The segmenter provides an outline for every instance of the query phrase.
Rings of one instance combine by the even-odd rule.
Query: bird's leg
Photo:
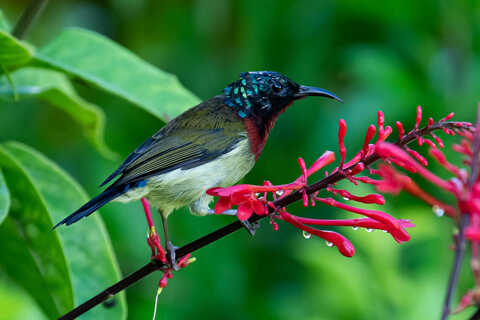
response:
[[[251,236],[254,236],[256,232],[256,231],[259,227],[260,226],[258,222],[251,223],[247,220],[241,221],[240,219],[240,221],[244,227]]]
[[[165,247],[166,247],[169,260],[169,262],[174,270],[177,271],[180,269],[176,262],[176,255],[175,250],[176,252],[177,247],[175,247],[169,239],[168,232],[167,221],[167,217],[164,216],[161,210],[159,210],[160,215],[161,215],[164,234],[165,242]]]
[[[259,227],[259,222],[251,223],[247,220],[241,221],[240,219],[240,221],[244,227],[251,236],[254,236],[256,231]],[[221,213],[223,215],[229,215],[236,216],[237,214],[237,210],[233,209],[228,209]],[[215,214],[215,213],[213,209],[209,209],[208,212],[208,214]]]
[[[151,259],[157,259],[164,263],[167,262],[164,248],[162,247],[160,238],[157,233],[155,227],[151,214],[150,206],[146,198],[141,199],[142,204],[145,214],[147,222],[149,228],[147,242],[151,250]]]

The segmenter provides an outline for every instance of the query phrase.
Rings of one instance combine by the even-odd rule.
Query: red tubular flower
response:
[[[413,128],[418,129],[419,127],[419,125],[422,119],[422,110],[421,106],[417,106],[417,110],[416,119],[415,127]]]
[[[470,173],[448,161],[446,155],[436,147],[444,148],[443,141],[431,131],[430,134],[434,141],[425,139],[416,133],[422,118],[422,110],[418,106],[415,127],[410,133],[414,133],[420,146],[424,142],[429,145],[429,155],[454,176],[449,180],[444,180],[426,169],[427,161],[417,152],[400,145],[396,145],[384,142],[376,144],[375,152],[387,163],[393,163],[402,168],[418,174],[423,178],[440,188],[452,194],[456,199],[458,208],[445,204],[424,191],[407,175],[397,172],[392,166],[386,165],[380,166],[377,172],[384,180],[371,180],[366,177],[362,177],[363,182],[375,185],[380,192],[388,192],[397,193],[402,189],[418,197],[433,206],[434,210],[441,214],[446,213],[452,217],[469,215],[469,223],[463,233],[465,238],[470,241],[472,249],[471,267],[474,274],[475,286],[465,294],[455,312],[460,311],[471,305],[480,306],[480,264],[478,255],[480,239],[480,178],[478,174],[478,159],[473,157],[479,152],[480,138],[480,119],[475,129],[468,123],[452,122],[442,128],[445,134],[452,135],[457,134],[465,138],[460,143],[453,145],[453,150],[466,157],[463,163],[472,167]],[[451,113],[437,123],[440,124],[451,119],[455,114]],[[396,123],[401,138],[403,135],[403,125]],[[428,119],[427,129],[435,125],[433,118]],[[477,176],[469,177],[474,171]],[[449,307],[447,303],[445,307],[447,311]]]
[[[377,145],[376,150],[377,154],[383,158],[388,159],[393,161],[396,160],[396,164],[407,170],[414,170],[414,172],[418,172],[422,177],[445,190],[450,192],[454,192],[455,190],[451,183],[448,182],[435,175],[411,158],[404,150],[397,146],[390,143],[382,143]]]
[[[399,120],[398,122],[397,120],[396,125],[399,135],[399,140],[403,138],[405,134],[405,131],[403,125]]]
[[[315,198],[316,201],[322,202],[331,206],[355,213],[360,214],[382,223],[386,226],[387,230],[394,238],[398,242],[402,242],[407,241],[411,238],[406,231],[402,227],[400,223],[396,219],[389,215],[381,211],[364,209],[353,207],[337,201],[331,198]]]
[[[352,200],[363,203],[376,204],[382,205],[385,204],[385,200],[383,196],[379,194],[371,194],[364,196],[356,196],[352,194],[346,190],[332,189],[328,190],[327,188],[327,190],[332,192],[334,195],[338,194],[344,198],[346,200]]]
[[[370,142],[373,138],[376,132],[376,128],[373,124],[369,126],[365,137],[364,144],[362,150],[362,157],[366,157],[368,155],[369,149],[369,144]]]
[[[341,254],[347,257],[351,257],[355,254],[355,249],[349,240],[340,234],[335,232],[329,231],[324,231],[313,228],[306,225],[302,223],[294,216],[285,211],[279,211],[280,216],[286,221],[298,228],[304,231],[322,238],[336,246]]]

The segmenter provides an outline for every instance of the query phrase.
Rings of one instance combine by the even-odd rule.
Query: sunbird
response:
[[[156,133],[132,152],[123,162],[100,186],[104,186],[118,176],[118,178],[100,194],[55,225],[70,225],[91,214],[110,201],[128,202],[145,198],[160,212],[164,229],[166,246],[171,253],[173,246],[168,238],[166,219],[174,209],[188,206],[192,214],[201,216],[213,213],[208,204],[214,199],[205,192],[210,188],[231,186],[240,180],[252,169],[264,147],[270,132],[279,116],[295,101],[310,96],[320,96],[343,101],[334,94],[324,89],[300,85],[280,73],[271,71],[241,72],[240,78],[224,88],[222,93],[193,107],[170,121]]]

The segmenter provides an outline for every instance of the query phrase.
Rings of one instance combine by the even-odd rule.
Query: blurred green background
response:
[[[225,85],[235,80],[240,72],[250,70],[276,70],[301,83],[323,87],[336,93],[346,102],[342,105],[318,98],[299,101],[280,118],[256,166],[243,182],[259,184],[266,178],[277,184],[291,181],[300,174],[296,159],[301,155],[309,164],[326,150],[337,151],[337,122],[342,117],[348,122],[347,145],[352,156],[361,145],[368,124],[376,122],[376,110],[384,110],[388,124],[401,119],[407,128],[414,123],[416,105],[423,105],[425,115],[438,119],[453,110],[457,115],[456,119],[472,121],[480,94],[480,5],[474,1],[391,1],[384,3],[375,0],[319,1],[315,0],[161,1],[134,0],[86,1],[63,0],[51,2],[26,39],[37,45],[45,44],[67,26],[78,26],[102,33],[158,67],[176,75],[184,85],[203,100],[218,94]],[[450,219],[436,217],[430,208],[410,195],[388,196],[384,210],[398,217],[413,219],[417,227],[409,230],[413,240],[400,246],[387,234],[378,231],[370,233],[345,228],[338,230],[351,239],[358,251],[353,258],[345,258],[319,238],[305,240],[299,231],[283,223],[277,233],[266,222],[253,239],[243,230],[195,253],[198,261],[175,275],[160,297],[157,319],[430,319],[439,317],[452,257],[449,247],[453,228]],[[5,103],[0,110],[0,140],[18,140],[40,150],[77,179],[92,196],[99,192],[98,185],[120,162],[104,159],[86,140],[70,117],[45,103],[27,99],[14,107]],[[86,99],[99,105],[107,114],[106,141],[111,148],[124,156],[163,125],[161,121],[120,99],[78,83],[77,88]],[[112,203],[101,210],[124,276],[148,262],[149,250],[145,242],[147,229],[140,203],[124,205]],[[0,319],[42,319],[39,310],[24,291],[0,274]],[[182,245],[231,221],[229,217],[195,217],[182,210],[169,219],[174,244]],[[157,272],[127,290],[129,319],[149,319],[152,314],[157,283],[161,276]],[[305,209],[298,205],[291,208],[296,214],[315,217],[348,217],[347,213],[320,206]],[[29,1],[3,0],[1,6],[10,22],[15,22]],[[472,277],[465,263],[457,297],[472,285]],[[365,187],[350,188],[359,195],[372,191]],[[466,319],[470,310],[453,319]]]

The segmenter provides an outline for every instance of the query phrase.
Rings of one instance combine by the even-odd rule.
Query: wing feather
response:
[[[223,104],[223,99],[217,96],[187,111],[172,121],[143,143],[131,153],[115,172],[110,175],[101,185],[106,184],[116,177],[122,175],[113,185],[118,185],[138,181],[154,175],[161,174],[179,168],[185,169],[195,167],[230,151],[237,142],[246,138],[245,128],[233,109]]]
[[[195,167],[215,158],[230,151],[240,140],[245,139],[243,135],[231,136],[225,135],[223,130],[215,130],[209,133],[208,139],[201,139],[201,141],[189,141],[174,148],[168,148],[168,152],[156,152],[151,149],[149,153],[141,156],[129,166],[125,169],[121,178],[114,183],[114,185],[130,183],[180,168],[185,169]],[[168,137],[157,142],[160,145],[167,144]]]

